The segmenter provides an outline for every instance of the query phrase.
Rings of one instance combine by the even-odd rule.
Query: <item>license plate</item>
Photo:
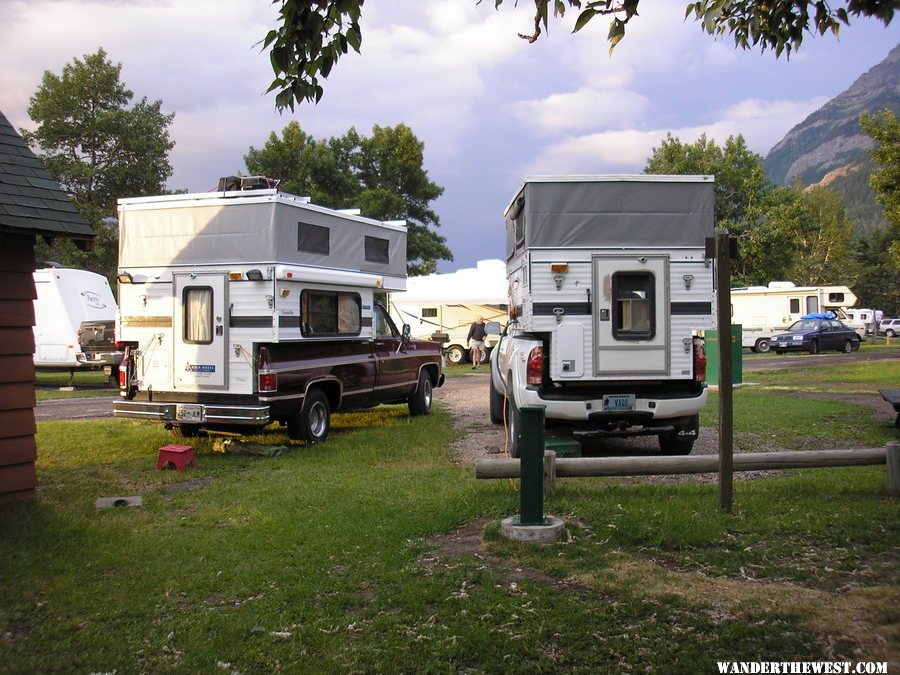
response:
[[[202,405],[176,405],[176,420],[186,422],[202,422]]]
[[[631,411],[635,409],[635,395],[604,395],[602,401],[603,411],[608,412]]]
[[[779,347],[786,347],[790,346],[789,343],[784,342],[780,342],[778,343],[777,343]]]

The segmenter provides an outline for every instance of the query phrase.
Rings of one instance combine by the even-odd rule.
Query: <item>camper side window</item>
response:
[[[646,272],[619,272],[612,275],[613,311],[613,337],[619,340],[639,340],[652,339],[655,335],[655,314],[654,275]]]
[[[789,298],[789,312],[792,314],[800,314],[800,298]]]
[[[301,294],[301,332],[305,337],[350,336],[359,335],[361,324],[361,302],[359,294],[341,292],[304,290]]]
[[[437,308],[424,308],[423,306],[421,316],[424,318],[437,318]]]
[[[213,289],[209,287],[193,287],[184,289],[183,296],[183,342],[191,344],[211,344],[213,340]]]
[[[366,261],[385,264],[389,264],[389,240],[371,236],[365,236],[364,245],[364,256]]]

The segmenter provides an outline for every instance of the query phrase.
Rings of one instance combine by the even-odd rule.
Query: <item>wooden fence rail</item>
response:
[[[900,494],[900,442],[890,442],[887,446],[874,448],[760,453],[740,453],[733,456],[734,471],[774,470],[804,468],[820,468],[887,464],[889,491],[894,495]],[[664,456],[640,457],[558,458],[545,463],[545,469],[554,474],[546,477],[552,485],[555,478],[573,477],[625,476],[708,473],[719,471],[719,457],[715,455],[668,457]],[[520,476],[520,464],[518,459],[479,460],[475,466],[475,476],[479,479],[516,478]]]

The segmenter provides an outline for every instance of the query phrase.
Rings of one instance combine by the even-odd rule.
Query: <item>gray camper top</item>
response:
[[[512,258],[526,248],[663,248],[704,246],[705,238],[714,234],[714,176],[652,175],[599,175],[595,176],[528,176],[507,207],[505,214],[507,230],[507,259]]]
[[[404,221],[380,221],[311,204],[308,198],[295,196],[272,189],[261,189],[119,199],[119,269],[248,264],[282,264],[369,273],[406,280],[407,229]]]

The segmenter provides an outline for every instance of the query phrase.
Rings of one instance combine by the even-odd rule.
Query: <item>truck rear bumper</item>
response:
[[[237,406],[127,401],[116,401],[114,405],[114,417],[145,419],[182,424],[219,424],[261,426],[270,423],[269,406]]]
[[[633,422],[655,427],[662,420],[692,416],[698,414],[707,402],[708,388],[704,386],[699,395],[674,398],[660,398],[636,396],[634,411],[622,414],[623,421],[634,416]],[[519,388],[516,404],[520,407],[525,406],[539,406],[545,408],[545,418],[588,423],[604,410],[602,398],[582,400],[551,400],[542,398],[537,390],[526,388]],[[646,421],[637,419],[639,417],[645,418]]]
[[[76,359],[78,363],[87,366],[119,366],[123,357],[123,352],[108,352],[86,353],[76,353]]]

